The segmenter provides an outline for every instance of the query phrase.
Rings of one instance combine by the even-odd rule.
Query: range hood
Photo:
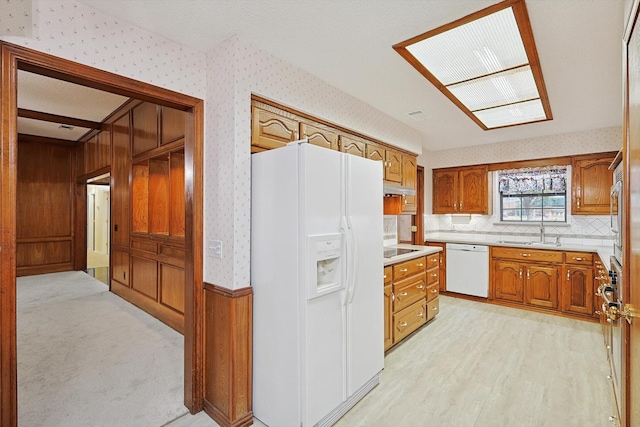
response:
[[[397,195],[414,196],[416,193],[415,189],[395,184],[385,183],[383,185],[383,193],[386,195]]]

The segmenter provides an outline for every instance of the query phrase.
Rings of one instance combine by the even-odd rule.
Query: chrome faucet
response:
[[[544,243],[545,239],[545,231],[543,223],[541,221],[540,228],[540,242],[543,243]]]

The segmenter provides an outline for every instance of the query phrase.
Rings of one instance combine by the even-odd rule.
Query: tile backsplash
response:
[[[430,233],[442,233],[481,234],[485,235],[508,236],[512,235],[536,237],[540,234],[540,223],[524,224],[497,224],[497,215],[472,215],[468,223],[459,223],[462,221],[453,221],[451,215],[424,215],[426,239]],[[613,237],[609,226],[610,216],[571,216],[569,224],[555,225],[545,223],[545,235],[549,238],[554,238],[559,235],[561,239],[574,239],[611,241]]]

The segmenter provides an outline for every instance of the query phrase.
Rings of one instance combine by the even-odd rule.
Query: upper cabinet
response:
[[[609,214],[610,191],[613,183],[613,174],[608,168],[615,156],[615,153],[601,153],[593,155],[575,156],[572,160],[572,215],[605,215]]]
[[[366,143],[362,141],[354,139],[354,138],[341,135],[340,138],[340,151],[343,152],[361,157],[366,157]]]
[[[390,149],[374,144],[367,144],[366,151],[366,157],[370,159],[383,162],[384,170],[384,180],[397,183],[402,183],[403,176],[402,167],[402,154],[398,151]]]
[[[306,138],[310,144],[311,144],[334,150],[338,150],[338,134],[326,129],[306,123],[300,123],[300,130],[301,138]]]
[[[402,168],[403,172],[402,185],[416,190],[417,170],[417,159],[415,156],[407,155],[402,155]],[[407,214],[412,213],[416,213],[417,206],[416,203],[416,196],[403,196],[403,213]]]
[[[298,137],[299,121],[268,111],[252,106],[252,136],[251,138],[252,152],[262,151],[266,149],[271,149],[284,146],[289,142],[296,140]]]
[[[488,214],[489,210],[488,191],[488,169],[486,165],[478,166],[459,168],[437,169],[433,169],[433,214],[461,213]]]

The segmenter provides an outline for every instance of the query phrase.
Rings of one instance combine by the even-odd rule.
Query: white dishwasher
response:
[[[462,244],[446,243],[446,291],[487,298],[488,297],[489,277],[489,255],[488,246],[482,245]]]

